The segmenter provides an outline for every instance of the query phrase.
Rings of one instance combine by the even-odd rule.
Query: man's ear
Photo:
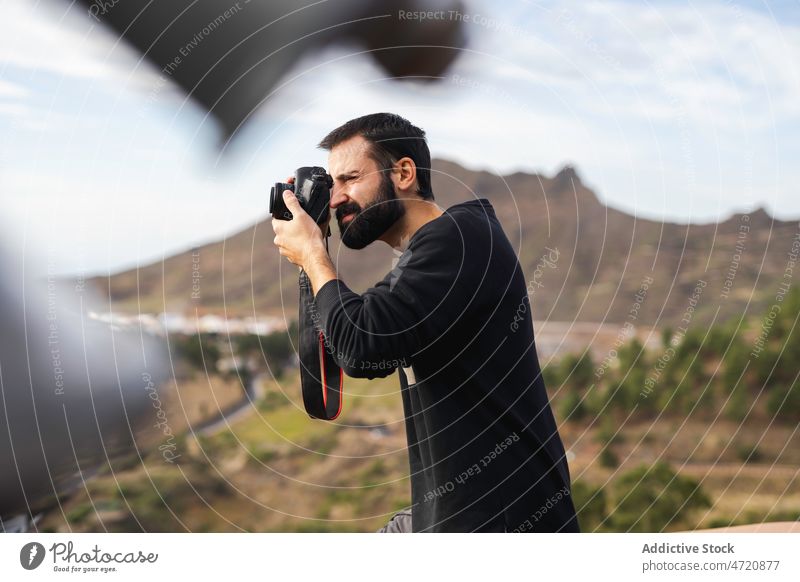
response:
[[[408,157],[403,157],[395,162],[393,165],[392,177],[396,188],[399,192],[408,193],[416,193],[415,183],[417,178],[416,173],[416,166],[413,160]]]

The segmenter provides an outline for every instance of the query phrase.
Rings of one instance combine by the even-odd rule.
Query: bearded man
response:
[[[290,190],[283,193],[292,221],[272,221],[279,253],[305,271],[311,284],[321,330],[340,358],[344,373],[354,377],[384,377],[398,369],[405,418],[411,478],[411,508],[395,515],[381,532],[579,532],[564,450],[548,400],[536,352],[526,282],[515,253],[487,198],[472,199],[443,210],[433,200],[430,154],[424,131],[396,114],[378,113],[354,119],[329,133],[319,145],[329,151],[328,170],[333,178],[330,207],[334,211],[344,245],[359,250],[379,239],[401,253],[396,269],[363,294],[354,293],[338,276],[326,250],[322,229],[302,208]]]

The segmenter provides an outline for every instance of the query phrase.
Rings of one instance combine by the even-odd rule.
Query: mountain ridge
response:
[[[502,177],[483,169],[468,169],[451,160],[434,160],[432,175],[437,203],[444,208],[475,197],[489,198],[516,252],[527,278],[534,272],[545,248],[557,248],[564,261],[549,271],[532,301],[535,319],[619,322],[629,321],[631,305],[646,276],[655,278],[647,293],[647,298],[637,309],[637,324],[674,324],[697,280],[703,280],[716,293],[726,284],[730,293],[702,302],[695,315],[695,322],[709,322],[719,306],[721,317],[728,318],[747,308],[764,309],[783,274],[785,258],[798,235],[798,222],[776,219],[762,206],[750,212],[736,212],[723,221],[704,223],[673,223],[634,216],[604,204],[570,163],[550,177],[518,170]],[[246,315],[282,315],[288,320],[297,317],[296,267],[281,259],[272,242],[272,229],[267,218],[231,235],[141,267],[90,280],[107,297],[109,310],[158,313],[168,311]],[[384,277],[392,268],[393,252],[385,245],[374,244],[359,252],[345,248],[334,233],[330,253],[340,275],[354,289],[361,292]],[[733,260],[737,260],[733,283],[725,281]]]

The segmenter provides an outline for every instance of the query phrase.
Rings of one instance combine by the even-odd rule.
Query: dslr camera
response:
[[[329,215],[330,191],[333,185],[333,180],[323,167],[301,167],[296,170],[294,184],[277,182],[272,188],[270,194],[269,211],[274,219],[283,220],[292,220],[293,216],[286,206],[282,196],[285,190],[292,191],[303,209],[314,219],[317,224],[321,225],[328,221]]]

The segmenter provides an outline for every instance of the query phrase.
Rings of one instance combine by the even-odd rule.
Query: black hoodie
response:
[[[570,489],[570,478],[564,451],[548,400],[536,352],[528,287],[515,253],[487,199],[479,199],[455,205],[417,230],[390,274],[360,296],[338,279],[327,282],[316,294],[315,302],[329,349],[347,374],[354,377],[384,377],[399,367],[409,452],[412,493],[412,527],[415,532],[510,531],[579,531]]]

